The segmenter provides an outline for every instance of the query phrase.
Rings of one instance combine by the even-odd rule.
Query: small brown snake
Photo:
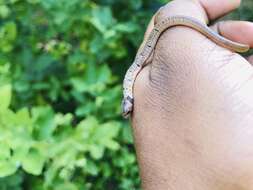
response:
[[[169,17],[165,19],[161,22],[155,25],[143,47],[139,51],[135,58],[133,63],[128,70],[125,76],[123,84],[123,96],[124,98],[122,103],[123,111],[123,117],[127,118],[131,113],[133,109],[134,100],[133,95],[133,86],[136,78],[138,74],[144,66],[145,62],[150,56],[155,47],[158,40],[160,36],[165,30],[174,26],[186,26],[196,30],[201,33],[214,42],[223,47],[231,50],[237,52],[245,52],[249,50],[249,46],[231,41],[219,35],[219,34],[212,30],[207,26],[195,19],[190,17],[180,16],[172,16],[174,17]]]

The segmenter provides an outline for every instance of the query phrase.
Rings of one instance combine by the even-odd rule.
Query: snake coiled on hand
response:
[[[176,26],[184,26],[189,27],[201,33],[214,42],[223,47],[231,50],[237,52],[241,52],[239,53],[245,52],[249,50],[249,46],[244,44],[237,43],[223,37],[208,27],[197,20],[193,18],[184,16],[172,16],[174,17],[169,17],[165,19],[161,22],[155,25],[153,29],[149,35],[144,45],[138,52],[133,63],[128,70],[125,76],[123,84],[123,99],[122,106],[123,116],[126,118],[132,113],[134,104],[133,88],[135,80],[138,74],[142,69],[145,63],[152,53],[155,47],[160,36],[163,32],[169,28]]]

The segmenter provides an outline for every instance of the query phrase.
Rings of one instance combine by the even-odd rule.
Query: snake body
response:
[[[165,19],[161,22],[155,25],[153,29],[147,39],[144,46],[139,50],[137,54],[133,63],[128,70],[125,76],[123,84],[123,100],[122,105],[123,117],[127,118],[131,113],[133,109],[134,100],[133,93],[133,88],[135,80],[138,74],[144,66],[145,62],[151,55],[161,34],[166,30],[174,26],[186,26],[196,30],[201,33],[214,42],[223,47],[237,52],[245,52],[249,50],[249,46],[231,41],[219,35],[219,34],[212,30],[207,26],[195,19],[190,17],[180,16],[172,16],[174,17],[169,17]]]

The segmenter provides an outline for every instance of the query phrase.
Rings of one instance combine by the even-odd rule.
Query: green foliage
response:
[[[138,0],[125,1],[109,0],[21,0],[0,0],[0,95],[1,99],[0,108],[0,190],[76,190],[109,189],[139,189],[140,183],[130,128],[127,121],[123,121],[121,117],[121,81],[127,68],[133,59],[136,49],[141,41],[145,27],[152,13],[159,5],[160,1]]]

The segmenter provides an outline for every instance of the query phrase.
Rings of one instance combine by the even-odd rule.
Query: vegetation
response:
[[[135,0],[127,1],[105,0],[98,1],[84,0],[0,0],[0,95],[1,99],[0,110],[0,190],[14,190],[25,189],[40,190],[49,189],[58,190],[123,189],[138,189],[140,183],[130,128],[127,121],[123,121],[121,117],[121,81],[127,68],[132,60],[136,49],[142,38],[145,26],[159,2]]]
[[[140,181],[129,123],[121,118],[121,82],[125,72],[131,62],[143,36],[144,30],[152,14],[161,4],[162,0],[131,0],[127,1],[107,0],[0,0],[0,190],[75,190],[120,189],[124,190],[135,189],[140,189]],[[239,11],[243,18],[253,18],[252,4]]]

